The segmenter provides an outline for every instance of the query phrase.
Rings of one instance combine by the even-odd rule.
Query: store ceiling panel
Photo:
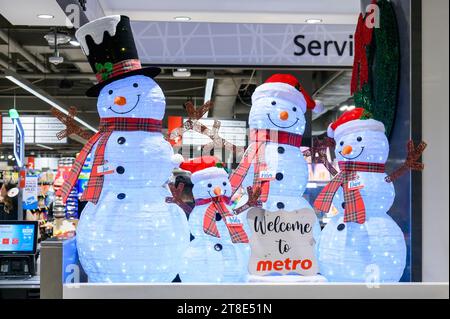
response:
[[[259,23],[263,22],[268,23],[305,23],[305,19],[319,19],[328,24],[354,24],[360,11],[360,0],[318,0],[314,1],[308,0],[280,0],[276,1],[270,0],[228,0],[224,1],[214,0],[171,0],[159,1],[137,0],[130,1],[116,0],[99,0],[105,15],[116,14],[128,15],[132,20],[151,21],[173,21],[177,17],[185,17],[197,22],[220,22]]]
[[[66,17],[64,12],[55,0],[21,0],[17,1],[5,0],[0,0],[0,13],[13,25],[44,26],[73,26]],[[38,15],[46,15],[53,16],[53,18],[39,18]]]

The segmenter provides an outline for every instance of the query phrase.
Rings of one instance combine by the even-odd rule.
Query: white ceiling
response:
[[[174,17],[181,16],[188,16],[195,22],[259,23],[304,23],[307,18],[321,18],[325,24],[355,24],[360,10],[360,0],[216,0],[126,0],[97,0],[105,15],[120,14],[129,16],[132,20],[149,21],[174,21]],[[47,26],[64,26],[67,22],[66,16],[55,0],[0,0],[0,12],[8,21],[14,25]],[[55,19],[40,19],[36,16],[43,13],[55,15]],[[87,1],[88,9],[91,4]]]
[[[43,26],[66,26],[71,27],[72,25],[61,8],[57,3],[56,0],[0,0],[0,12],[11,24],[16,25]],[[52,19],[41,19],[36,16],[40,14],[49,14],[55,17]]]
[[[99,0],[105,15],[116,14],[128,15],[132,20],[173,21],[175,16],[189,16],[193,21],[202,22],[269,23],[304,23],[307,18],[319,18],[328,24],[355,24],[360,10],[360,0],[242,0],[166,0],[162,1],[150,0]]]

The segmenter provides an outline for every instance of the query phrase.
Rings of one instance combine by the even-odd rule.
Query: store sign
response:
[[[36,176],[27,176],[25,180],[25,185],[23,189],[23,209],[30,209],[30,210],[39,208],[38,207],[38,177]]]
[[[245,147],[246,145],[247,131],[246,127],[247,125],[246,121],[226,120],[220,120],[221,125],[218,132],[219,136],[231,143],[237,146]],[[209,137],[193,130],[189,130],[183,133],[182,140],[183,145],[204,145],[213,141]],[[214,119],[201,119],[198,121],[210,129],[213,129]],[[185,118],[184,122],[188,120]]]
[[[22,167],[24,163],[24,147],[25,135],[24,130],[21,123],[21,119],[19,118],[15,118],[14,120],[13,118],[14,130],[14,136],[13,151],[17,166]]]
[[[249,66],[253,65],[264,66],[322,66],[345,67],[353,66],[354,42],[353,35],[355,31],[356,25],[339,25],[283,24],[199,23],[133,21],[132,25],[140,59],[144,63],[159,65],[240,65]]]
[[[60,140],[55,135],[66,128],[66,125],[62,123],[57,119],[53,117],[39,116],[20,116],[25,136],[24,143],[27,144],[39,143],[46,144],[58,144],[67,143],[67,137]],[[14,143],[15,129],[10,117],[4,116],[2,120],[2,143]]]
[[[248,213],[247,217],[252,233],[250,240],[251,254],[249,264],[249,273],[253,275],[267,275],[271,273],[290,274],[295,274],[307,276],[312,276],[317,275],[318,271],[317,261],[315,255],[315,241],[313,237],[313,226],[316,222],[316,216],[313,210],[309,208],[304,208],[296,211],[288,212],[283,210],[272,212],[259,208],[252,208]]]

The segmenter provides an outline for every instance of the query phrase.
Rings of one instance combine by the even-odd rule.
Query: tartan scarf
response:
[[[109,138],[114,131],[136,131],[161,132],[161,120],[142,118],[102,118],[100,121],[99,131],[88,140],[77,157],[72,167],[69,177],[58,191],[56,196],[61,196],[64,204],[71,190],[77,181],[79,175],[85,162],[87,157],[96,143],[98,143],[93,160],[92,168],[89,180],[87,186],[82,195],[81,200],[89,201],[95,204],[97,203],[102,190],[104,179],[104,173],[98,171],[105,163],[104,155],[107,143]]]
[[[338,163],[340,168],[341,172],[337,175],[326,185],[318,196],[314,203],[314,207],[318,211],[327,213],[330,209],[334,196],[341,185],[343,188],[345,205],[344,218],[344,222],[355,222],[360,224],[364,223],[366,218],[365,213],[365,205],[358,188],[349,189],[349,182],[357,179],[357,172],[365,172],[384,173],[386,165],[377,163],[370,163],[350,161],[343,161]]]
[[[225,223],[233,243],[248,243],[249,241],[247,235],[244,230],[242,224],[233,225],[228,223],[227,217],[232,217],[236,215],[231,214],[224,203],[230,203],[230,198],[225,196],[219,196],[213,198],[199,199],[195,201],[196,206],[203,205],[211,203],[208,207],[205,213],[203,223],[203,228],[205,233],[212,236],[220,238],[216,223],[216,213],[220,214],[224,223]]]
[[[272,142],[280,144],[284,144],[293,146],[300,147],[302,139],[302,135],[274,130],[250,130],[250,139],[252,142],[247,149],[239,165],[230,177],[230,181],[233,195],[238,190],[246,176],[252,164],[254,164],[254,171],[253,188],[259,187],[261,190],[261,194],[259,198],[260,202],[267,202],[270,185],[270,180],[262,180],[260,177],[260,173],[268,168],[265,159],[265,149],[267,142]]]

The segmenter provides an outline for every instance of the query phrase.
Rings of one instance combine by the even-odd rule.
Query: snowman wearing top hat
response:
[[[152,67],[142,68],[137,53],[128,17],[116,15],[100,18],[84,25],[75,33],[99,82],[85,92],[89,96],[98,97],[97,107],[100,118],[99,132],[94,135],[83,148],[74,165],[70,176],[58,193],[65,200],[76,181],[88,154],[92,154],[93,165],[90,177],[81,199],[88,201],[77,227],[77,247],[81,263],[91,282],[171,282],[179,271],[179,258],[189,244],[189,229],[184,213],[177,206],[165,204],[165,198],[170,194],[163,185],[181,161],[174,155],[171,146],[161,135],[161,123],[165,110],[165,98],[161,89],[153,79],[160,72],[159,68]]]

